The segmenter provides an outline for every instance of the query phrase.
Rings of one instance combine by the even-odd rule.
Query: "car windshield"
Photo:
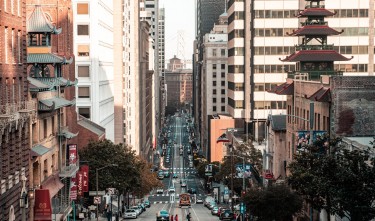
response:
[[[135,212],[135,210],[127,210],[125,211],[130,213],[132,212]]]
[[[160,215],[168,215],[168,212],[165,210],[161,210],[160,213]]]

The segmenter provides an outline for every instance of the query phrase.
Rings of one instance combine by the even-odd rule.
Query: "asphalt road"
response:
[[[170,152],[171,152],[170,163],[164,163],[164,167],[169,169],[170,172],[172,172],[171,176],[163,179],[164,189],[163,194],[157,194],[153,192],[148,198],[151,203],[151,208],[149,208],[136,219],[139,220],[146,221],[151,220],[156,220],[156,213],[163,209],[174,215],[178,215],[179,221],[186,220],[186,216],[187,212],[190,212],[192,216],[192,221],[204,221],[219,220],[217,216],[212,216],[209,210],[202,205],[204,204],[195,204],[195,199],[192,200],[192,208],[178,208],[179,194],[187,192],[189,188],[194,188],[197,192],[195,197],[199,196],[203,197],[204,193],[203,185],[197,176],[195,168],[189,168],[189,155],[187,151],[188,147],[190,147],[187,129],[186,128],[187,120],[182,113],[181,117],[173,116],[168,126],[171,131],[169,139],[173,139]],[[172,186],[176,189],[176,193],[169,193],[168,188]],[[181,187],[180,180],[184,179],[187,185],[186,187]],[[181,155],[179,150],[180,146],[184,147],[183,155]],[[173,173],[177,174],[178,178],[173,178]]]

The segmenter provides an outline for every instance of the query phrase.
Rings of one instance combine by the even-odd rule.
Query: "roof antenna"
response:
[[[227,0],[224,0],[225,4],[225,8],[224,9],[226,14],[227,10]]]

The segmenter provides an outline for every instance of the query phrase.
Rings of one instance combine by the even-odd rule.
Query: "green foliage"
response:
[[[259,221],[274,221],[292,220],[292,216],[301,210],[302,206],[302,199],[297,193],[293,192],[285,186],[281,185],[274,185],[276,186],[271,186],[265,189],[257,189],[253,188],[249,190],[243,198],[246,205],[247,210],[252,215],[257,217]]]
[[[134,187],[140,185],[140,179],[141,171],[137,167],[135,161],[136,157],[134,151],[122,144],[115,144],[108,140],[102,140],[104,141],[90,142],[87,147],[79,151],[80,161],[88,161],[89,169],[90,190],[96,190],[96,169],[107,167],[98,171],[98,182],[99,190],[105,190],[105,188],[112,187],[121,191],[126,189],[130,190]],[[117,167],[108,165],[117,164]]]
[[[342,217],[346,216],[352,220],[365,221],[375,218],[375,209],[371,206],[375,199],[375,175],[374,162],[369,150],[349,150],[340,144],[340,139],[333,139],[328,143],[328,138],[324,138],[313,144],[307,147],[307,151],[301,153],[294,156],[294,160],[289,166],[291,174],[288,178],[288,183],[311,204],[313,208],[318,210],[325,209],[328,214],[337,214]],[[319,152],[323,144],[326,150],[324,153]]]
[[[242,145],[236,146],[234,154],[237,155],[245,157],[245,161],[248,162],[253,165],[253,167],[257,169],[258,171],[262,171],[263,158],[262,154],[260,150],[256,149],[252,143],[243,143]]]

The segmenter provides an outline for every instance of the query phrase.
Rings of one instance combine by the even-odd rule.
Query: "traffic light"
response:
[[[241,193],[242,195],[240,196],[244,197],[246,195],[246,191],[244,189]]]

